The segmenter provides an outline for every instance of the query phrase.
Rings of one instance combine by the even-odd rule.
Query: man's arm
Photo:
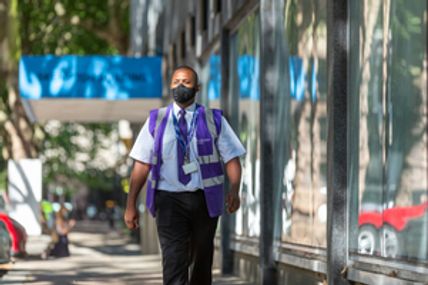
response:
[[[150,165],[136,160],[133,167],[130,178],[130,189],[127,200],[127,204],[124,216],[125,223],[129,229],[134,229],[139,227],[139,215],[136,206],[137,199],[140,192],[147,179],[150,169]]]
[[[226,202],[226,208],[228,213],[233,213],[239,209],[240,205],[239,189],[240,185],[241,177],[241,171],[242,173],[239,157],[235,157],[227,162],[225,165],[225,169],[230,185],[230,190],[227,195]]]

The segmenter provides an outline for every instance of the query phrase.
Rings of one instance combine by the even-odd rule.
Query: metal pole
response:
[[[224,29],[221,33],[221,73],[222,77],[221,81],[221,106],[224,111],[225,118],[230,118],[231,110],[229,102],[229,84],[228,86],[229,78],[229,31]],[[230,241],[232,230],[232,216],[226,214],[221,217],[221,240],[222,262],[222,274],[232,274],[234,269],[233,266],[233,253],[230,247]],[[228,183],[226,180],[225,189],[228,189]]]
[[[328,174],[327,181],[328,193],[327,197],[328,203],[327,238],[327,274],[328,284],[350,284],[346,279],[346,272],[348,257],[348,222],[347,203],[348,199],[347,186],[347,118],[348,60],[347,56],[348,50],[348,37],[349,33],[348,26],[348,1],[338,0],[327,0],[327,22],[328,82],[328,147],[327,152],[328,162]]]
[[[274,207],[272,207],[274,198],[274,179],[273,175],[274,171],[272,162],[275,159],[273,151],[274,147],[275,113],[274,101],[278,83],[271,79],[276,70],[276,65],[273,54],[275,54],[276,42],[275,32],[277,19],[276,14],[277,0],[260,0],[260,7],[260,86],[261,96],[260,101],[260,138],[261,142],[260,177],[261,188],[260,195],[261,218],[260,249],[261,284],[266,285],[274,285],[278,283],[277,276],[277,268],[273,256],[274,226]]]

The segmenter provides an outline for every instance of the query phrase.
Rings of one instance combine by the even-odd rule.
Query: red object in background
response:
[[[396,231],[400,231],[404,230],[410,220],[416,219],[422,217],[428,208],[428,202],[419,205],[406,207],[398,207],[394,208],[386,209],[382,212],[364,212],[359,215],[359,226],[367,225],[371,225],[378,229],[384,225],[382,224],[387,224],[393,227]]]
[[[11,240],[11,251],[12,256],[23,255],[27,254],[26,253],[25,247],[27,239],[27,235],[25,230],[22,225],[21,225],[16,221],[8,216],[7,214],[3,213],[0,212],[0,220],[3,221],[9,233]]]

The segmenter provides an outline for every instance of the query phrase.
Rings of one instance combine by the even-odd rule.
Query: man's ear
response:
[[[197,92],[200,91],[201,87],[201,84],[197,84],[195,88]]]

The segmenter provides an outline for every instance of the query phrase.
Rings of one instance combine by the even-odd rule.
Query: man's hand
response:
[[[226,209],[229,214],[236,212],[240,206],[240,202],[239,191],[241,176],[241,166],[240,161],[238,157],[237,157],[228,161],[225,165],[225,169],[229,180],[230,190],[226,197]]]
[[[226,200],[226,209],[229,214],[236,212],[239,209],[240,205],[240,200],[239,193],[234,191],[230,191],[227,195]]]
[[[128,195],[127,201],[127,205],[124,216],[124,220],[126,225],[130,230],[135,229],[139,227],[139,214],[136,208],[137,199],[138,195],[146,180],[150,170],[150,165],[139,161],[135,161],[134,164],[130,179],[130,191]]]
[[[125,211],[124,218],[125,223],[128,228],[132,230],[138,228],[139,226],[139,214],[137,210],[135,208],[131,207],[127,207]]]

